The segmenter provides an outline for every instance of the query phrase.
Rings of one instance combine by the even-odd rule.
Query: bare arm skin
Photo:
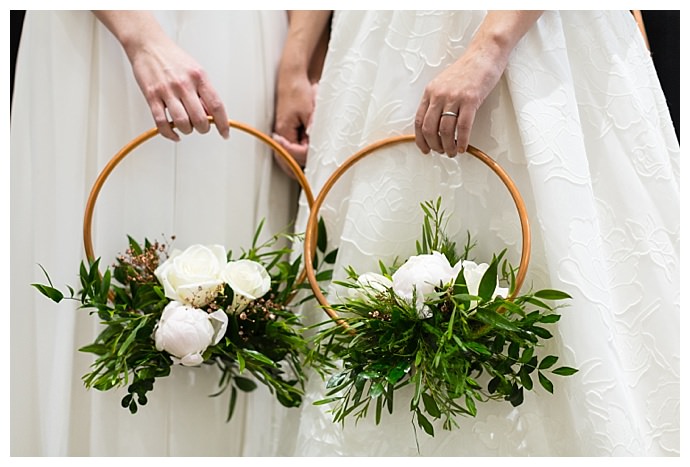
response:
[[[311,123],[317,82],[319,78],[326,51],[330,21],[332,12],[327,10],[300,10],[289,12],[289,28],[278,72],[276,92],[276,108],[274,130],[274,137],[292,156],[300,166],[305,166],[309,139],[307,132]]]
[[[143,11],[93,11],[94,15],[108,28],[122,46],[131,64],[135,78],[149,106],[155,123],[162,136],[178,142],[180,138],[168,120],[168,114],[175,128],[184,134],[189,134],[195,129],[201,133],[209,132],[208,114],[214,118],[218,132],[226,139],[229,134],[228,119],[224,105],[208,79],[206,73],[198,63],[167,36],[151,13]]]
[[[425,154],[432,150],[452,157],[466,151],[477,110],[497,84],[507,65],[511,52],[519,41],[541,15],[543,11],[492,11],[488,13],[464,54],[453,64],[441,73],[427,85],[416,114],[415,121],[416,144]],[[459,114],[457,118],[448,115],[442,116],[442,112],[452,112]]]

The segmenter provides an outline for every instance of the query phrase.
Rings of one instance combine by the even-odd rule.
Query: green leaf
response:
[[[491,356],[492,354],[491,350],[490,350],[484,345],[480,343],[476,342],[467,342],[463,344],[469,349],[479,354],[487,356]]]
[[[406,374],[406,368],[410,367],[406,364],[404,365],[398,365],[392,369],[388,374],[386,378],[389,383],[394,384],[401,380]]]
[[[511,404],[514,408],[520,405],[524,402],[524,392],[522,387],[520,387],[514,386],[513,392],[510,395],[507,399]]]
[[[558,359],[558,357],[552,355],[548,355],[550,356],[545,357],[540,363],[538,367],[540,370],[547,369],[554,365]]]
[[[337,257],[338,250],[336,249],[327,254],[323,259],[323,261],[327,264],[334,264]]]
[[[94,343],[93,344],[87,345],[80,348],[78,350],[82,352],[88,353],[92,353],[98,355],[102,355],[106,354],[108,350],[106,346],[102,344],[98,344]]]
[[[239,374],[243,372],[246,366],[246,362],[244,358],[241,353],[242,352],[237,352],[236,355],[237,360],[239,369],[238,368]]]
[[[102,301],[105,302],[107,301],[110,289],[111,277],[111,273],[109,269],[107,269],[103,276],[101,284],[100,295]]]
[[[524,366],[522,366],[519,373],[520,382],[521,382],[525,389],[530,390],[532,390],[533,386],[533,382],[530,375],[530,370]]]
[[[559,321],[561,317],[561,315],[557,314],[550,314],[542,316],[538,320],[539,322],[547,324],[551,324],[555,323]]]
[[[497,282],[497,270],[498,264],[496,260],[495,260],[490,263],[489,267],[483,275],[479,285],[478,294],[481,297],[482,301],[490,301],[494,292],[496,288]]]
[[[511,342],[508,349],[508,354],[511,359],[517,361],[519,357],[520,345],[516,342]]]
[[[329,404],[333,402],[338,401],[343,399],[343,397],[330,397],[313,402],[313,405],[324,405]]]
[[[369,395],[372,399],[380,397],[383,393],[384,391],[384,387],[382,383],[378,382],[372,384],[370,389],[369,391]]]
[[[539,370],[538,375],[539,381],[543,388],[546,389],[549,393],[553,393],[553,383],[540,371]]]
[[[428,414],[434,418],[440,418],[441,413],[436,402],[432,396],[425,392],[422,395],[422,399],[425,409]]]
[[[572,297],[568,294],[564,292],[558,290],[548,289],[544,289],[536,292],[534,294],[535,297],[548,300],[558,300],[571,299]]]
[[[30,284],[34,287],[41,293],[45,296],[57,303],[60,303],[64,298],[64,294],[57,289],[46,285],[33,283],[35,284]]]
[[[485,323],[498,328],[509,331],[517,331],[520,329],[509,320],[502,315],[493,311],[486,310],[481,308],[478,308],[474,316],[479,320]]]
[[[494,394],[498,388],[501,381],[499,377],[496,376],[490,380],[487,386],[487,391],[488,389],[489,394]]]
[[[570,367],[560,367],[552,371],[552,373],[561,376],[569,376],[574,374],[578,372],[580,370]]]
[[[472,416],[476,416],[477,412],[477,410],[475,402],[473,398],[469,395],[468,394],[465,398],[466,408],[467,406],[468,411]]]
[[[544,328],[539,327],[534,325],[531,329],[534,334],[544,339],[549,339],[553,337],[552,333]]]
[[[225,422],[229,422],[233,416],[236,405],[237,397],[238,393],[236,388],[232,386],[231,392],[230,399],[229,397],[228,414]]]
[[[257,388],[257,384],[253,380],[240,376],[235,376],[233,380],[237,388],[245,392],[251,392]]]
[[[458,296],[462,296],[469,295],[468,287],[467,287],[463,269],[461,268],[455,280],[453,287],[453,295]],[[460,300],[464,300],[464,298],[459,298]]]
[[[518,361],[518,363],[527,363],[532,359],[534,351],[534,347],[528,347],[524,349],[521,357]]]
[[[270,366],[274,368],[278,367],[276,363],[261,353],[260,352],[248,349],[243,349],[244,353],[248,356],[255,360]]]
[[[128,238],[129,246],[131,249],[133,254],[136,255],[140,255],[144,252],[143,251],[141,247],[137,241],[132,237],[128,235],[127,238]]]
[[[382,412],[382,409],[384,398],[378,398],[376,402],[375,421],[376,425],[380,424]]]
[[[421,410],[417,410],[416,412],[419,426],[429,435],[433,437],[434,435],[434,430],[433,426],[426,417],[422,414]]]
[[[320,217],[318,222],[317,239],[317,249],[322,252],[325,252],[327,247],[327,234],[323,218]]]
[[[117,354],[119,357],[124,354],[135,339],[138,331],[146,324],[147,320],[144,316],[144,318],[140,319],[138,324],[135,329],[130,332],[125,340],[121,346],[118,350]]]

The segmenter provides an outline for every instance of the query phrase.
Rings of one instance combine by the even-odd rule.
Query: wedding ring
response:
[[[441,112],[441,117],[444,116],[452,116],[457,118],[458,116],[458,114],[454,112],[450,111],[446,111],[442,113]]]

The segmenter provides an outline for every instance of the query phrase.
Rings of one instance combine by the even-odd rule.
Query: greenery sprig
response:
[[[308,339],[303,335],[303,326],[291,307],[311,299],[309,286],[298,280],[301,269],[301,257],[292,260],[293,250],[279,245],[294,241],[297,236],[278,234],[259,244],[263,221],[257,229],[250,248],[240,254],[237,260],[248,260],[263,266],[270,278],[270,288],[258,298],[238,302],[239,294],[227,283],[219,287],[213,300],[200,307],[207,313],[222,310],[227,317],[227,324],[217,343],[209,345],[200,355],[204,364],[216,366],[220,372],[218,391],[212,397],[229,391],[228,420],[232,417],[239,391],[250,392],[257,388],[257,381],[267,386],[283,406],[294,407],[301,405],[306,377],[304,358],[310,351]],[[169,258],[169,245],[145,240],[142,245],[129,236],[129,249],[119,256],[114,265],[100,274],[100,258],[90,263],[82,262],[79,269],[80,289],[77,293],[70,286],[66,295],[54,287],[48,274],[42,267],[49,284],[31,284],[40,292],[57,303],[65,299],[78,301],[81,308],[97,315],[104,328],[94,341],[78,350],[96,355],[90,371],[82,377],[85,387],[105,391],[127,385],[127,393],[120,402],[133,413],[148,402],[148,393],[153,390],[155,380],[169,375],[175,360],[174,356],[157,346],[156,332],[166,309],[173,301],[166,293],[166,288],[159,277],[161,265]],[[309,363],[317,368],[328,363],[321,359],[312,358]],[[226,257],[228,263],[235,261],[231,250]],[[296,293],[301,290],[308,290],[298,301]],[[332,255],[322,262],[325,266],[332,261]],[[327,256],[321,249],[317,255]]]
[[[348,327],[329,321],[319,324],[312,355],[342,360],[342,370],[333,373],[328,380],[326,397],[315,403],[332,405],[333,421],[343,423],[349,418],[361,419],[373,412],[377,425],[385,412],[393,413],[396,390],[408,385],[414,388],[409,406],[414,421],[430,436],[435,435],[432,420],[441,418],[444,430],[458,427],[457,416],[476,416],[479,403],[491,400],[504,400],[517,407],[524,401],[524,391],[534,389],[536,382],[551,394],[555,390],[550,375],[568,376],[578,371],[568,366],[557,366],[558,357],[554,355],[539,356],[539,347],[554,336],[548,328],[561,318],[554,303],[571,298],[567,293],[556,290],[539,290],[508,299],[514,283],[514,271],[503,258],[506,250],[494,256],[477,285],[470,282],[475,264],[467,259],[474,244],[468,239],[460,253],[453,241],[446,236],[440,197],[436,202],[423,202],[424,219],[421,240],[416,243],[418,257],[436,261],[441,254],[450,265],[463,265],[449,279],[432,284],[432,291],[422,296],[421,283],[417,283],[410,297],[399,292],[396,278],[397,263],[390,267],[380,262],[380,274],[366,279],[348,267],[349,280],[337,283],[353,293],[351,297],[331,305]],[[511,283],[508,289],[499,289],[499,281]]]

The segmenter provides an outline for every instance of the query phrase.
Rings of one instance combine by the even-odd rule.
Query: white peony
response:
[[[250,302],[265,295],[270,290],[271,282],[270,276],[263,265],[254,261],[245,259],[243,260],[231,261],[226,264],[221,274],[221,279],[231,287],[234,293],[232,308],[234,312],[239,312]]]
[[[193,245],[183,251],[174,250],[168,259],[156,269],[155,274],[163,286],[166,297],[194,307],[202,307],[214,300],[223,287],[223,281],[220,274],[227,262],[225,247],[218,245]]]
[[[228,324],[228,316],[222,311],[216,311],[210,314],[203,310],[185,305],[176,301],[171,301],[164,310],[161,317],[154,330],[154,337],[156,348],[160,351],[164,351],[170,354],[174,363],[186,366],[197,366],[203,363],[202,353],[206,350],[208,346],[217,344],[224,335]]]
[[[388,278],[380,274],[372,272],[369,272],[359,275],[356,281],[357,287],[348,289],[348,294],[351,299],[363,299],[379,293],[383,293],[393,287],[393,282]]]
[[[459,271],[459,264],[454,268],[444,255],[438,252],[434,252],[430,254],[424,254],[410,257],[392,276],[394,292],[399,296],[411,301],[416,290],[416,305],[421,317],[429,317],[430,313],[424,302],[426,296],[434,292],[436,287],[448,285],[453,282]]]

